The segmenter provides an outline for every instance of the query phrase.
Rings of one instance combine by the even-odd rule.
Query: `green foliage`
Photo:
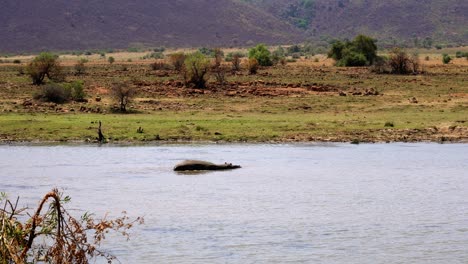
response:
[[[111,56],[108,58],[108,62],[111,64],[113,64],[115,62],[115,58]]]
[[[184,62],[185,69],[184,76],[185,81],[187,85],[192,85],[197,88],[206,88],[206,77],[208,73],[210,66],[210,62],[205,55],[198,51],[187,56]]]
[[[452,58],[452,57],[447,54],[443,54],[442,57],[442,62],[445,64],[447,64],[451,62]]]
[[[84,102],[86,101],[85,96],[86,98],[86,94],[84,91],[84,85],[82,81],[73,81],[73,82],[65,84],[64,85],[65,90],[66,90],[70,91],[71,97],[71,99],[77,102]]]
[[[249,52],[249,59],[255,58],[260,66],[272,66],[273,64],[272,60],[271,59],[271,54],[270,52],[264,44],[259,44],[255,47],[250,49]]]
[[[14,62],[12,63],[17,64],[21,64],[21,60],[17,59],[16,59],[12,61]]]
[[[208,57],[214,57],[215,53],[214,55],[214,49],[209,48],[205,47],[201,47],[203,48],[199,48],[199,52]]]
[[[343,66],[354,67],[365,66],[368,62],[365,57],[364,54],[355,52],[353,51],[348,51],[344,54],[346,55],[337,63],[337,66]]]
[[[377,47],[374,39],[364,35],[359,35],[351,42],[347,41],[345,42],[337,41],[333,43],[331,48],[328,53],[328,57],[333,59],[337,61],[337,66],[359,66],[372,65],[377,57]]]
[[[64,78],[63,72],[58,60],[58,56],[54,55],[50,53],[41,53],[36,57],[27,65],[26,70],[27,73],[30,77],[35,85],[42,85],[46,76],[51,80],[56,81],[62,81]]]
[[[457,51],[455,56],[457,57],[455,58],[459,58],[468,57],[468,52]]]

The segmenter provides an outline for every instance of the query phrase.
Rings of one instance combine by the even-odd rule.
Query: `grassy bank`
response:
[[[248,75],[245,70],[236,74],[227,74],[227,85],[216,85],[213,77],[206,91],[178,87],[182,77],[172,70],[152,70],[146,61],[118,62],[113,65],[90,61],[85,75],[74,76],[72,59],[67,57],[67,81],[84,80],[88,103],[69,103],[60,105],[35,101],[31,99],[41,88],[33,85],[26,75],[20,73],[20,65],[0,65],[0,141],[94,141],[97,136],[98,121],[102,121],[104,135],[114,142],[128,141],[132,142],[160,140],[171,141],[283,142],[292,141],[445,141],[468,141],[468,64],[465,59],[457,59],[449,65],[443,65],[437,61],[422,61],[425,73],[413,76],[381,75],[372,73],[366,68],[339,68],[331,66],[331,62],[322,56],[311,59],[301,59],[288,65],[261,69],[258,75]],[[138,96],[132,104],[132,114],[117,114],[110,111],[114,103],[109,94],[110,83],[125,79],[137,90]]]

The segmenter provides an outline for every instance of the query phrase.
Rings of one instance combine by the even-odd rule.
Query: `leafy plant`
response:
[[[452,57],[447,54],[443,54],[442,57],[442,62],[445,64],[447,64],[451,62],[452,58]]]
[[[201,52],[197,51],[197,52],[191,54],[187,56],[184,62],[185,69],[184,74],[184,78],[187,85],[192,85],[198,88],[206,88],[206,77],[209,71],[210,63],[208,59]]]
[[[359,35],[352,41],[347,41],[343,42],[339,41],[334,42],[329,52],[327,57],[332,58],[336,61],[338,66],[359,66],[372,65],[377,57],[377,47],[374,39],[364,35]]]
[[[253,58],[257,60],[258,64],[262,66],[272,66],[273,64],[271,57],[271,53],[270,52],[264,44],[259,44],[255,47],[250,49],[248,55],[249,53],[249,59]]]

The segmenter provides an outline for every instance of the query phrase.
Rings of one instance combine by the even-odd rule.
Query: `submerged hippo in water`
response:
[[[210,162],[194,160],[187,160],[178,164],[174,167],[174,171],[191,171],[212,170],[227,170],[241,168],[241,166],[237,165],[233,165],[230,163],[218,164],[220,165],[216,164]]]

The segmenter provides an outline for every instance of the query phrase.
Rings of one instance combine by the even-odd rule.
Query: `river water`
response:
[[[0,191],[6,192],[12,197],[21,196],[20,204],[33,208],[44,194],[57,186],[73,199],[68,206],[75,214],[81,214],[83,209],[92,212],[97,216],[116,215],[125,210],[131,217],[144,216],[146,223],[133,229],[130,242],[120,237],[109,236],[104,247],[118,256],[122,263],[468,263],[468,145],[458,144],[360,144],[222,145],[102,146],[0,146]],[[196,174],[180,174],[172,171],[174,164],[185,159],[199,159],[222,163],[226,161],[244,166],[239,170]]]

